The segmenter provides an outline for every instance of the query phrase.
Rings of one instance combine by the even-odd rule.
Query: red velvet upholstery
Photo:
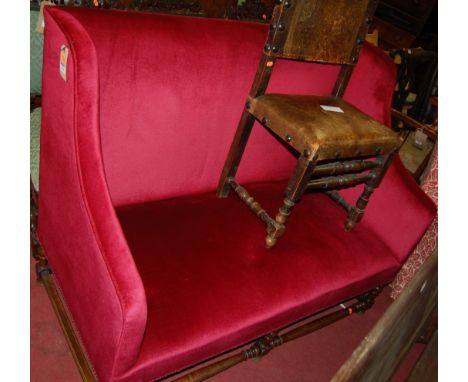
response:
[[[380,284],[390,282],[400,266],[389,249],[368,226],[360,225],[352,236],[343,231],[344,210],[331,203],[325,195],[307,195],[297,207],[297,216],[291,216],[283,241],[273,250],[266,249],[261,239],[265,232],[265,225],[258,220],[235,197],[219,200],[211,193],[119,208],[118,214],[145,286],[148,303],[148,325],[135,375],[146,380],[151,376],[163,374],[204,359],[230,347],[239,345],[317,311],[364,292]],[[248,187],[264,207],[273,213],[282,200],[283,183],[267,183]]]
[[[98,112],[99,106],[98,68],[93,44],[83,27],[68,13],[57,9],[46,12],[46,22],[44,50],[41,144],[40,168],[44,170],[39,176],[42,181],[39,204],[39,236],[73,319],[96,370],[102,380],[110,380],[112,375],[127,369],[135,362],[143,335],[146,319],[147,304],[141,280],[115,214],[108,192],[102,164],[100,148]],[[59,71],[60,46],[66,43],[69,47],[66,83],[61,77]]]
[[[218,201],[213,193],[266,38],[266,25],[163,15],[52,7],[45,11],[45,32],[40,176],[39,235],[88,355],[101,380],[151,380],[205,358],[392,279],[433,218],[435,209],[397,160],[372,199],[360,226],[350,234],[342,231],[343,211],[322,196],[308,196],[298,205],[284,238],[272,252],[262,248],[264,228],[234,197]],[[344,98],[379,120],[388,123],[394,76],[392,63],[372,47],[366,45]],[[249,183],[282,180],[290,173],[294,160],[262,129],[256,127],[240,169],[240,181]],[[281,61],[275,71],[269,89],[277,92],[329,94],[337,73],[337,67]],[[271,210],[281,202],[281,185],[267,183],[251,189]],[[66,82],[58,74],[60,45],[70,46]],[[347,197],[356,196],[356,190],[347,190]]]

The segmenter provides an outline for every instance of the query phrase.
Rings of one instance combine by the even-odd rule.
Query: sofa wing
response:
[[[147,310],[144,288],[114,211],[106,184],[101,155],[99,124],[99,100],[97,60],[93,43],[86,32],[72,16],[58,9],[46,7],[43,82],[43,106],[41,140],[40,176],[41,188],[39,199],[40,218],[38,224],[38,234],[77,330],[100,379],[109,380],[128,369],[136,360],[146,324]]]

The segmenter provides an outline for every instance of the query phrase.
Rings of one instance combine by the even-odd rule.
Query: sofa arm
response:
[[[43,106],[41,140],[39,213],[38,234],[80,337],[99,378],[103,380],[112,380],[126,370],[136,361],[146,325],[147,309],[143,285],[113,208],[106,183],[101,155],[99,120],[98,66],[94,46],[87,33],[73,17],[58,7],[46,7],[43,79]],[[63,46],[67,46],[68,54],[65,70],[66,78],[62,77],[59,70],[60,52]]]

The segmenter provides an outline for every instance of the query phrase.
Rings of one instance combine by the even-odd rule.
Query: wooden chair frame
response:
[[[235,176],[256,118],[249,111],[251,105],[249,100],[265,94],[276,59],[282,58],[338,64],[342,66],[331,95],[341,99],[347,86],[361,50],[368,28],[377,5],[376,0],[355,0],[351,1],[337,0],[325,2],[317,0],[278,0],[273,12],[270,30],[249,96],[239,122],[235,136],[222,172],[217,191],[218,197],[223,198],[227,197],[232,187],[240,198],[267,226],[266,247],[272,247],[285,231],[285,224],[294,206],[307,190],[326,190],[327,195],[347,211],[348,217],[344,226],[347,231],[351,230],[361,219],[370,197],[383,178],[394,155],[402,145],[390,148],[376,148],[374,152],[362,153],[358,151],[351,155],[347,153],[336,152],[333,158],[319,158],[317,150],[306,149],[300,153],[297,165],[286,189],[283,205],[273,219],[247,191],[235,181]],[[325,27],[336,19],[335,8],[347,6],[350,12],[348,17],[357,19],[359,23],[354,25],[355,36],[340,36],[346,40],[341,48],[337,48]],[[365,188],[354,207],[340,196],[336,189],[354,186],[365,182]],[[343,156],[348,161],[319,164],[319,159],[338,159]],[[310,39],[310,25],[317,25],[314,40]],[[267,119],[258,121],[269,131]],[[367,159],[376,155],[376,160],[348,160],[358,158]],[[292,138],[287,135],[284,140],[289,143]],[[315,11],[319,16],[314,16]]]

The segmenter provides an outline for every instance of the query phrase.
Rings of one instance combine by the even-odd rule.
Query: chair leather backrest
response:
[[[351,64],[356,62],[360,49],[364,40],[370,18],[374,11],[377,2],[373,0],[284,0],[275,9],[272,22],[282,24],[275,34],[275,39],[279,49],[277,57],[309,61],[324,62],[336,64]],[[276,29],[274,23],[272,30]]]

